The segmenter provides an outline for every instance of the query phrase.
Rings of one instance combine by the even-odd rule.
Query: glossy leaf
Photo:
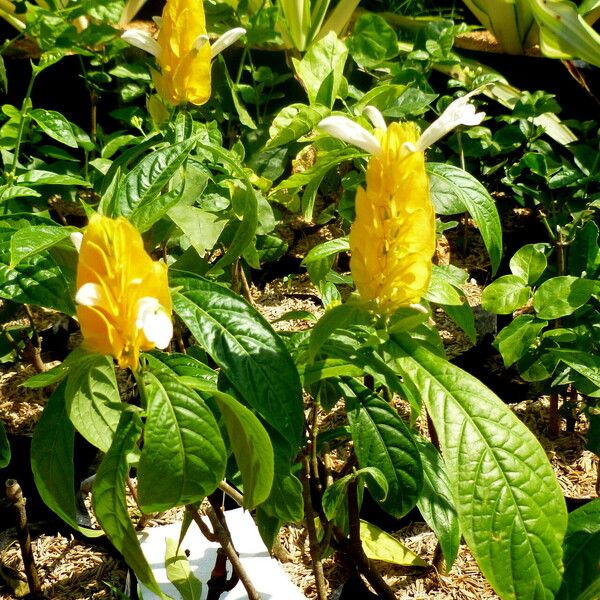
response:
[[[389,489],[387,497],[380,503],[383,509],[391,515],[399,518],[407,513],[417,502],[423,485],[423,474],[420,456],[413,436],[397,412],[390,407],[388,403],[360,384],[348,381],[348,386],[352,392],[346,399],[348,416],[354,448],[359,464],[363,468],[371,466],[376,467],[383,473],[388,483]]]
[[[241,473],[243,487],[244,507],[248,509],[252,509],[267,499],[272,486],[274,473],[274,460],[273,449],[267,432],[256,416],[247,408],[228,395],[221,393],[215,393],[214,398],[218,405],[226,425],[231,446]]]
[[[144,443],[138,466],[138,500],[145,513],[157,512],[176,506],[200,501],[215,490],[224,475],[226,460],[226,452],[221,433],[213,415],[202,398],[170,372],[163,369],[145,372],[143,378],[146,403],[146,418],[144,430]]]
[[[304,424],[303,406],[299,376],[293,362],[282,341],[260,314],[237,295],[222,286],[203,279],[177,274],[171,281],[172,286],[181,288],[173,297],[174,309],[190,330],[198,342],[218,364],[239,395],[295,448],[300,447]]]
[[[429,175],[432,200],[437,214],[446,215],[457,214],[468,211],[479,230],[491,260],[492,272],[495,273],[502,257],[502,230],[498,213],[494,201],[487,191],[480,182],[467,172],[450,164],[442,163],[427,163],[427,171]]]
[[[185,552],[181,550],[177,541],[171,538],[166,538],[165,561],[165,568],[168,580],[174,585],[181,596],[182,600],[200,600],[202,587],[201,581],[191,572],[189,562]]]
[[[543,598],[552,599],[561,584],[562,558],[562,542],[567,522],[566,509],[562,493],[545,452],[531,432],[498,397],[472,376],[437,356],[407,336],[395,336],[394,341],[406,355],[396,360],[400,373],[420,390],[438,435],[462,532],[484,575],[502,598],[525,600]]]
[[[589,279],[583,279],[571,276],[558,276],[545,281],[536,291],[533,297],[533,305],[539,318],[550,320],[560,318],[571,314],[586,303],[594,292],[598,283]]]
[[[568,349],[552,349],[551,352],[553,356],[559,359],[578,373],[590,381],[595,387],[600,387],[600,357],[595,354],[591,353]]]
[[[13,269],[19,262],[37,254],[70,237],[71,233],[77,231],[76,228],[61,226],[34,225],[17,229],[11,239],[11,245],[10,252],[11,254],[10,265]]]
[[[600,266],[600,246],[598,242],[599,234],[599,229],[597,224],[593,221],[588,221],[583,228],[577,230],[575,238],[569,249],[568,256],[568,272],[578,276],[583,276],[584,272],[591,278],[597,277]]]
[[[69,122],[63,115],[55,111],[38,108],[30,111],[29,115],[40,127],[48,136],[65,145],[72,148],[77,148],[77,143],[72,126]]]
[[[429,565],[416,554],[401,543],[398,539],[376,526],[361,519],[360,524],[360,536],[364,552],[369,559],[374,560],[378,560],[402,566],[422,567],[426,567]]]
[[[142,232],[146,230],[169,209],[173,202],[165,202],[161,197],[164,188],[169,182],[177,170],[184,162],[194,145],[193,139],[159,149],[145,156],[127,175],[118,185],[113,202],[113,207],[108,216],[124,215]],[[153,207],[156,207],[156,214],[152,217]]]
[[[307,134],[324,118],[330,113],[330,108],[319,104],[307,105],[299,103],[294,103],[283,108],[275,117],[269,129],[270,139],[265,147],[269,149],[275,148],[295,141]]]
[[[546,244],[527,244],[519,249],[510,260],[509,266],[512,273],[530,285],[534,284],[539,278],[547,267],[547,259],[545,254]]]
[[[457,556],[460,543],[460,529],[457,512],[454,503],[447,473],[440,453],[429,441],[421,437],[417,437],[416,442],[421,456],[424,478],[422,493],[417,503],[422,516],[437,536],[446,562],[445,571],[449,571]]]
[[[372,13],[368,13],[361,16],[355,23],[352,34],[347,41],[352,58],[356,61],[359,66],[368,68],[376,66],[398,55],[398,41],[396,33],[389,23],[382,16]]]
[[[80,355],[76,362],[70,365],[65,392],[66,409],[69,418],[77,430],[89,443],[98,448],[103,452],[107,452],[111,445],[114,434],[119,421],[122,408],[120,394],[115,375],[112,357],[92,353]]]
[[[33,169],[17,176],[15,183],[20,185],[23,184],[32,187],[43,185],[59,185],[72,186],[91,187],[92,184],[79,176],[57,173],[40,169]]]
[[[565,554],[564,559],[565,571],[562,585],[557,595],[557,600],[577,600],[593,583],[600,584],[600,499],[595,499],[569,514],[568,526],[564,542]]]
[[[502,356],[505,368],[512,365],[523,357],[548,323],[538,319],[531,315],[518,315],[511,323],[500,331],[494,341],[494,346],[498,349]]]
[[[102,528],[114,546],[123,556],[129,566],[133,569],[138,580],[162,599],[167,598],[162,593],[156,581],[153,573],[144,556],[135,530],[129,517],[125,492],[126,480],[129,475],[128,454],[136,450],[141,431],[141,423],[139,417],[133,411],[123,411],[111,447],[104,457],[97,471],[92,490],[92,504],[95,515]]]
[[[504,275],[494,281],[484,289],[481,299],[481,305],[485,310],[499,314],[509,314],[527,304],[530,296],[530,288],[526,286],[523,280],[515,275]]]
[[[67,415],[65,405],[65,395],[66,383],[62,382],[54,391],[47,402],[34,432],[31,448],[31,464],[34,480],[38,491],[46,506],[72,527],[90,537],[102,535],[101,531],[80,527],[77,521],[76,499],[74,494],[75,482],[73,459],[74,439],[74,428]]]

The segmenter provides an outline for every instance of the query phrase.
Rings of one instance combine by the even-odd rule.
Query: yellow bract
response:
[[[157,41],[161,49],[157,60],[161,71],[153,73],[155,86],[161,97],[172,105],[176,106],[188,102],[195,105],[201,105],[209,100],[211,92],[211,49],[208,41],[198,49],[198,37],[207,35],[204,10],[202,0],[167,0],[163,12]]]
[[[418,137],[415,126],[410,123],[392,123],[385,132],[379,132],[381,150],[369,159],[366,176],[366,189],[358,188],[356,200],[356,218],[350,232],[351,270],[356,286],[363,300],[375,303],[380,311],[389,313],[401,306],[419,302],[428,287],[431,275],[432,259],[435,249],[435,216],[430,197],[423,151],[413,151]]]
[[[145,250],[140,233],[124,218],[111,219],[100,215],[93,215],[81,241],[77,275],[77,315],[85,342],[89,350],[114,356],[121,367],[136,369],[140,351],[166,347],[172,336],[172,324],[171,319],[172,305],[168,285],[166,264],[152,260]]]

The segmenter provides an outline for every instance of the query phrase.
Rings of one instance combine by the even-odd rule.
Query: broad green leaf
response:
[[[374,560],[378,560],[402,566],[422,567],[426,567],[429,565],[416,554],[409,549],[393,536],[374,525],[362,520],[360,522],[360,536],[364,552],[369,559]]]
[[[179,143],[161,148],[145,156],[124,178],[118,185],[113,202],[113,211],[107,216],[116,216],[121,215],[129,218],[134,225],[143,232],[166,213],[172,202],[165,202],[161,197],[163,190],[176,172],[186,159],[194,145],[195,140],[191,139]],[[151,217],[153,207],[157,207],[155,218]]]
[[[427,163],[432,200],[437,214],[448,215],[468,212],[477,226],[479,230],[489,255],[493,273],[495,273],[502,257],[502,230],[498,213],[494,201],[483,185],[471,175],[462,169],[446,163]]]
[[[227,220],[211,212],[206,211],[194,206],[187,206],[178,204],[168,210],[168,217],[180,228],[200,257],[204,256],[207,250],[212,250],[217,242],[227,223]]]
[[[97,471],[92,490],[92,504],[95,516],[104,531],[114,546],[123,556],[129,566],[133,569],[138,580],[162,599],[167,598],[162,593],[156,581],[152,570],[144,556],[135,530],[129,517],[125,491],[126,480],[129,475],[128,455],[137,449],[137,443],[141,434],[141,423],[138,415],[131,411],[123,411],[111,447],[104,457]]]
[[[396,361],[402,376],[420,390],[438,435],[462,532],[484,575],[502,598],[523,600],[552,599],[561,584],[562,558],[562,541],[567,525],[566,509],[562,493],[545,452],[531,432],[498,397],[472,376],[437,356],[406,336],[394,336],[394,341],[406,354]]]
[[[424,113],[429,105],[436,99],[437,95],[428,93],[413,87],[408,87],[404,85],[384,83],[378,85],[363,95],[353,108],[355,114],[361,114],[367,105],[372,105],[379,109],[385,117],[397,119],[405,117],[409,115],[413,116]]]
[[[600,578],[596,578],[577,598],[577,600],[597,600],[600,596]]]
[[[355,451],[360,467],[376,466],[384,475],[388,483],[389,489],[387,497],[380,503],[383,509],[391,515],[399,518],[407,513],[417,502],[423,485],[423,472],[420,456],[413,435],[395,410],[391,408],[387,402],[363,386],[350,380],[347,384],[351,391],[346,400],[348,417]]]
[[[160,368],[159,362],[164,364],[164,366],[172,371],[180,377],[187,377],[196,379],[200,381],[210,383],[216,390],[217,378],[217,372],[196,358],[191,354],[192,350],[190,347],[187,354],[183,354],[174,352],[161,352],[157,350],[152,351],[151,355],[153,359],[151,368],[156,369]]]
[[[221,433],[212,413],[200,396],[182,383],[172,372],[162,369],[144,372],[143,381],[146,404],[146,418],[144,430],[144,442],[138,466],[138,500],[144,512],[157,512],[176,506],[200,501],[215,490],[224,475],[226,460],[226,452]],[[151,367],[154,360],[148,358]]]
[[[74,493],[75,483],[73,459],[74,437],[74,428],[67,415],[65,405],[65,391],[66,385],[63,381],[54,391],[47,402],[34,432],[31,448],[31,465],[36,487],[45,505],[72,527],[90,537],[102,535],[102,531],[79,527],[77,520],[76,498]]]
[[[27,388],[37,389],[47,387],[63,380],[67,375],[72,364],[77,362],[81,356],[87,356],[87,351],[80,346],[71,351],[64,361],[56,366],[44,372],[34,374],[23,382],[21,385]]]
[[[463,304],[464,299],[456,288],[448,279],[445,275],[443,269],[433,264],[432,274],[429,287],[424,297],[428,301],[446,306],[458,306]]]
[[[300,448],[304,426],[303,404],[299,377],[293,362],[282,341],[260,314],[237,295],[225,288],[207,280],[177,273],[171,280],[172,287],[181,288],[173,297],[174,309],[190,330],[198,342],[221,368],[223,373],[235,388],[238,394],[290,443],[292,448]]]
[[[547,259],[545,253],[547,244],[528,244],[520,248],[512,257],[509,264],[511,272],[529,285],[534,284],[544,272],[547,266]]]
[[[598,277],[598,272],[600,268],[600,246],[598,242],[599,234],[598,225],[593,221],[589,221],[582,229],[577,230],[575,238],[569,249],[568,256],[568,272],[578,276],[583,276],[585,271],[587,277],[591,278]]]
[[[446,573],[450,569],[457,556],[460,543],[460,530],[457,512],[454,503],[449,479],[441,456],[437,449],[425,438],[417,437],[416,441],[421,457],[424,477],[422,493],[417,503],[422,516],[437,536],[446,562]]]
[[[115,375],[112,357],[92,353],[80,355],[77,361],[70,365],[65,392],[66,410],[70,420],[79,432],[89,443],[98,448],[103,452],[107,452],[111,445],[114,434],[119,421],[122,408],[119,390]]]
[[[570,276],[558,276],[545,281],[535,292],[533,298],[533,306],[539,318],[550,320],[555,319],[569,315],[582,306],[587,303],[597,286],[597,281]]]
[[[37,225],[34,225],[16,230],[11,239],[11,256],[10,267],[14,268],[18,263],[55,245],[69,237],[74,232],[78,230],[74,227]]]
[[[84,179],[75,175],[61,174],[39,169],[34,169],[19,175],[14,182],[19,185],[24,184],[33,187],[43,185],[62,185],[71,186],[92,187],[92,184]]]
[[[275,117],[269,129],[270,139],[264,148],[271,149],[284,145],[297,140],[308,133],[324,118],[331,113],[328,107],[316,104],[310,106],[299,103],[294,103],[283,108]]]
[[[564,561],[565,571],[562,585],[556,597],[557,600],[578,600],[580,596],[592,584],[600,585],[600,499],[597,498],[574,511],[569,514],[568,525],[564,543]]]
[[[334,32],[330,32],[325,37],[311,45],[302,60],[292,59],[294,68],[306,91],[311,105],[322,105],[331,109],[337,97],[343,78],[343,72],[348,53],[346,45],[338,39]]]
[[[348,251],[349,249],[348,237],[341,237],[323,243],[316,246],[309,251],[301,263],[302,266],[306,267],[310,277],[313,283],[317,284],[323,280],[328,274],[338,253]]]
[[[48,136],[69,147],[73,148],[77,148],[77,141],[71,123],[61,114],[55,111],[38,108],[30,111],[29,115],[40,127]]]
[[[9,442],[6,433],[4,423],[0,421],[0,469],[8,465],[11,459],[11,450]]]
[[[274,467],[274,455],[268,434],[258,419],[251,411],[229,395],[222,393],[214,393],[214,399],[218,405],[226,425],[230,443],[241,473],[243,487],[244,507],[251,510],[268,498],[273,483]]]
[[[395,31],[382,16],[370,12],[361,16],[355,23],[352,34],[349,38],[347,43],[352,57],[359,66],[369,68],[374,67],[398,55],[398,40]]]
[[[0,187],[0,203],[14,198],[23,197],[39,197],[42,195],[40,193],[28,187],[23,186],[11,185],[5,185]]]
[[[485,310],[499,314],[509,314],[518,309],[526,305],[529,299],[531,290],[520,277],[513,275],[504,275],[494,281],[484,289],[481,299],[481,305]]]
[[[512,365],[523,357],[544,328],[548,325],[546,321],[540,320],[531,315],[518,315],[511,323],[499,332],[494,342],[494,346],[498,349],[502,356],[505,368]]]
[[[191,573],[188,559],[185,553],[181,550],[177,541],[171,538],[166,538],[165,561],[165,566],[167,577],[176,588],[183,600],[200,600],[202,587],[201,581]]]
[[[551,353],[574,370],[590,381],[595,386],[600,387],[600,357],[594,354],[568,349],[552,349]]]
[[[313,384],[324,379],[343,376],[350,377],[357,377],[362,375],[363,369],[353,364],[347,360],[339,358],[328,358],[328,359],[317,361],[309,364],[298,369],[305,388],[307,388]]]

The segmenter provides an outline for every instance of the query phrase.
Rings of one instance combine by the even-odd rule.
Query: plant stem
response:
[[[242,494],[240,493],[228,483],[224,480],[220,482],[218,487],[231,498],[241,507],[243,507],[244,499]]]
[[[380,597],[386,600],[395,600],[395,594],[380,574],[373,566],[371,562],[364,553],[360,536],[360,525],[358,495],[358,484],[357,479],[353,479],[348,486],[349,540],[348,550],[350,551],[351,556],[359,571],[366,579]]]
[[[310,481],[311,477],[310,470],[310,459],[308,455],[304,455],[302,464],[303,468],[302,476],[303,494],[305,518],[305,524],[309,540],[309,550],[311,558],[312,567],[315,580],[317,596],[317,600],[327,600],[327,590],[320,553],[320,547],[318,541],[315,525],[315,516],[312,505],[310,486]]]
[[[24,131],[28,118],[30,99],[34,83],[37,76],[37,72],[33,66],[31,77],[22,103],[19,127],[15,147],[11,169],[8,179],[10,180],[14,180],[18,163],[18,159]]]
[[[15,479],[8,479],[6,482],[6,497],[13,506],[16,517],[16,529],[25,571],[30,592],[29,596],[32,600],[41,599],[42,595],[41,585],[34,559],[31,544],[31,540],[27,521],[27,517],[25,507],[26,502],[19,484]]]

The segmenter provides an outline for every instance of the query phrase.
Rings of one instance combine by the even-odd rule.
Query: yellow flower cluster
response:
[[[157,58],[161,72],[153,72],[154,84],[161,97],[174,106],[188,102],[195,105],[201,105],[207,102],[211,93],[211,48],[208,42],[203,4],[202,0],[167,0],[163,12],[158,37],[160,52]],[[206,43],[199,44],[199,40],[206,39]]]
[[[123,217],[112,219],[98,215],[93,215],[81,239],[80,252],[77,273],[77,315],[87,348],[92,351],[114,356],[122,368],[137,369],[140,351],[167,347],[172,336],[172,325],[171,318],[172,306],[167,277],[166,263],[154,261],[145,251],[140,233]]]
[[[418,137],[417,131],[413,123],[391,123],[385,131],[380,130],[376,132],[381,149],[370,158],[367,168],[365,189],[358,188],[356,200],[356,218],[350,232],[351,266],[352,276],[362,299],[375,303],[382,312],[391,313],[401,306],[419,302],[429,285],[436,242],[435,237],[435,216],[430,196],[423,151],[415,150]]]

